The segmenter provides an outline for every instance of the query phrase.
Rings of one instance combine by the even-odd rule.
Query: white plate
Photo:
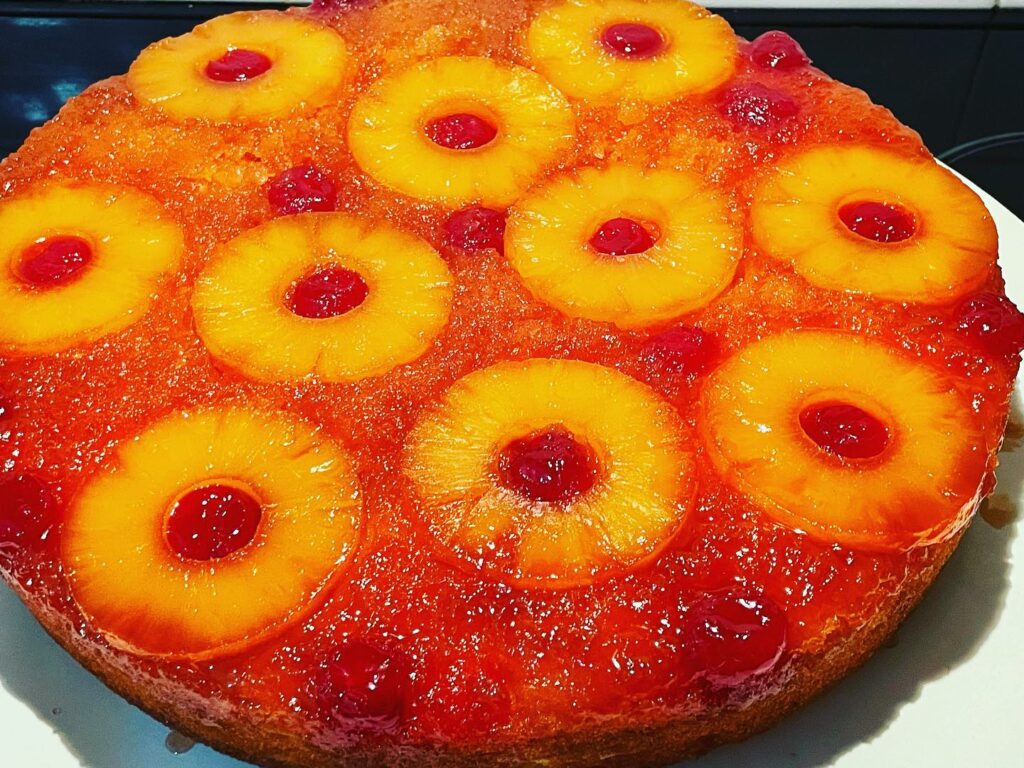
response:
[[[983,766],[987,768],[1022,768],[1023,762],[1018,720],[1024,709],[1024,589],[1018,563],[1024,559],[1024,538],[1018,537],[1016,523],[997,530],[978,517],[919,608],[899,630],[896,647],[881,649],[868,663],[829,692],[769,732],[687,764],[685,768],[894,768]],[[201,746],[176,756],[165,748],[166,728],[114,695],[52,642],[7,587],[0,588],[0,764],[14,768],[241,768],[246,765]],[[979,189],[997,223],[1001,239],[1000,258],[1011,298],[1024,305],[1024,223]],[[1003,454],[998,494],[1005,494],[1019,507],[1024,501],[1024,451]]]

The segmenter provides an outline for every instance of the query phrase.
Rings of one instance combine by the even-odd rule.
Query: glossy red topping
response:
[[[766,672],[775,665],[785,650],[787,638],[787,622],[785,614],[779,606],[763,595],[727,592],[706,595],[686,611],[683,635],[683,653],[687,655],[686,666],[712,683],[725,686],[738,685],[753,676]]]
[[[288,215],[309,212],[323,212],[336,210],[337,189],[333,181],[316,166],[306,164],[293,167],[282,172],[270,182],[267,189],[268,199],[275,212],[281,215]]]
[[[9,547],[37,548],[47,540],[55,523],[56,501],[49,487],[31,474],[9,478],[0,482],[0,557],[14,553]]]
[[[10,417],[13,412],[13,406],[6,398],[0,397],[0,422]]]
[[[528,436],[511,442],[500,452],[497,464],[498,479],[503,486],[533,501],[550,502],[566,502],[587,491],[593,486],[596,478],[596,460],[590,448],[576,439],[569,431],[560,426],[553,426]]]
[[[736,127],[775,128],[799,113],[800,109],[798,102],[787,93],[758,83],[750,83],[729,88],[725,91],[719,104],[719,112]]]
[[[426,133],[430,140],[442,147],[454,150],[466,150],[479,148],[493,141],[497,135],[497,128],[485,119],[471,113],[456,113],[439,118],[429,123],[426,127]]]
[[[694,375],[706,370],[717,355],[718,345],[714,337],[696,326],[678,326],[653,336],[646,342],[641,353],[643,358],[654,368],[661,372],[673,374]]]
[[[865,459],[875,457],[884,451],[889,441],[889,433],[885,424],[869,413],[854,405],[843,403],[828,403],[807,407],[799,414],[799,422],[804,432],[822,449],[835,455],[851,459]]]
[[[838,217],[850,231],[864,238],[880,243],[897,243],[907,240],[915,234],[917,228],[914,216],[907,210],[895,204],[864,201],[847,204],[839,208]]]
[[[797,69],[808,65],[811,60],[796,40],[784,32],[775,30],[764,33],[751,42],[747,50],[747,54],[754,65],[762,69],[787,71]]]
[[[590,245],[599,253],[612,256],[631,255],[641,253],[651,248],[655,244],[656,240],[644,226],[635,220],[627,218],[615,218],[607,221],[599,227],[589,241]]]
[[[227,52],[219,58],[209,62],[205,69],[205,73],[208,78],[215,81],[228,83],[249,81],[262,75],[271,69],[273,62],[265,55],[259,52],[245,49],[234,49]]]
[[[506,220],[503,212],[479,206],[472,206],[453,212],[444,225],[444,240],[450,246],[474,251],[490,248],[502,250]]]
[[[291,311],[302,317],[313,319],[324,319],[342,315],[361,305],[369,293],[367,284],[359,274],[351,270],[340,267],[326,267],[315,271],[296,282],[286,300]]]
[[[167,520],[165,535],[170,548],[185,559],[205,561],[222,558],[235,552],[251,543],[256,534],[262,515],[260,502],[245,491],[228,485],[212,484],[187,492],[173,507]]]
[[[1024,347],[1024,316],[1016,306],[1007,297],[992,293],[981,293],[963,302],[957,309],[958,324],[957,331],[992,353],[1000,355],[1018,355]]]
[[[84,239],[74,236],[57,236],[34,244],[25,250],[17,269],[18,277],[25,282],[34,286],[44,288],[69,283],[83,272],[92,261],[94,255],[91,245]]]
[[[661,34],[655,29],[647,25],[635,23],[618,23],[607,27],[601,35],[601,41],[607,50],[619,57],[629,59],[640,60],[650,58],[664,50],[665,42]]]
[[[317,704],[322,718],[337,725],[385,731],[392,728],[403,719],[407,703],[410,680],[409,662],[402,656],[359,640],[352,640],[335,649],[318,671],[315,682]]]

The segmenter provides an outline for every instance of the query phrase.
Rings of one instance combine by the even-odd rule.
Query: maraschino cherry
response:
[[[255,537],[262,515],[260,502],[243,489],[228,485],[212,484],[188,492],[174,505],[168,517],[165,536],[172,550],[185,559],[204,561],[226,557],[251,543]]]
[[[323,719],[341,727],[361,730],[388,731],[396,727],[404,718],[410,682],[410,665],[408,659],[402,654],[362,640],[349,640],[333,650],[323,662],[315,680],[317,705]]]
[[[662,51],[665,46],[665,41],[659,31],[645,24],[633,23],[617,23],[608,27],[602,32],[601,41],[605,48],[616,57],[633,60],[640,60],[652,58]]]
[[[880,455],[889,444],[889,431],[883,422],[863,409],[849,403],[823,403],[805,408],[799,415],[799,422],[805,434],[826,452],[848,459],[867,459]]]
[[[508,443],[498,456],[498,474],[501,484],[530,500],[544,502],[566,502],[589,490],[596,480],[596,461],[590,448],[578,440],[564,427],[554,426]]]
[[[632,255],[642,253],[654,246],[656,239],[641,223],[633,219],[624,217],[617,217],[607,221],[600,226],[590,239],[589,243],[594,250],[603,255],[616,256]]]
[[[807,66],[811,60],[796,40],[784,32],[775,30],[764,33],[751,42],[747,49],[747,54],[754,65],[759,68],[766,70],[789,71]]]
[[[957,323],[956,331],[982,348],[994,354],[1006,356],[1018,356],[1024,347],[1024,316],[1016,306],[1007,297],[992,293],[981,293],[967,299],[958,306],[956,312]]]
[[[902,242],[914,236],[918,228],[913,214],[897,204],[871,201],[862,201],[846,204],[839,209],[838,215],[843,224],[853,233],[872,241],[885,244]]]
[[[470,113],[457,113],[444,116],[432,121],[426,126],[426,132],[431,141],[438,145],[451,150],[468,150],[480,148],[488,144],[497,137],[497,128],[484,118]]]
[[[27,474],[0,480],[0,556],[14,547],[32,550],[41,548],[52,538],[51,534],[57,522],[57,505],[55,496],[49,486],[36,476]]]
[[[211,80],[224,83],[239,83],[252,80],[268,72],[274,64],[269,57],[257,51],[242,49],[231,49],[218,58],[210,61],[205,68],[205,74]]]
[[[652,368],[661,373],[689,376],[701,373],[710,366],[718,352],[718,344],[715,337],[698,327],[681,325],[659,333],[651,337],[644,345],[641,356]]]
[[[705,595],[688,608],[685,615],[682,636],[682,651],[685,655],[685,665],[702,678],[715,685],[732,686],[740,684],[752,677],[768,671],[778,662],[786,647],[787,623],[784,611],[771,600],[758,592],[725,591]]]
[[[311,319],[325,319],[339,316],[351,311],[363,303],[369,294],[369,288],[364,279],[355,271],[336,266],[332,266],[319,269],[295,282],[287,301],[289,308],[297,315]]]
[[[68,284],[81,275],[93,261],[94,253],[91,244],[81,237],[64,235],[45,239],[32,245],[25,250],[17,267],[17,275],[24,282],[39,288],[47,288]]]
[[[503,212],[480,206],[472,206],[456,211],[449,216],[444,225],[444,237],[448,245],[470,251],[477,251],[490,248],[502,250],[506,220]]]
[[[287,169],[274,178],[267,187],[268,200],[275,212],[281,215],[289,215],[310,212],[320,212],[335,211],[337,203],[337,188],[329,176],[321,169],[310,164],[304,164]]]

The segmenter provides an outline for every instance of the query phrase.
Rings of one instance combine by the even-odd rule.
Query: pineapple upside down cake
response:
[[[994,224],[982,202],[887,111],[816,69],[796,41],[779,31],[745,42],[720,18],[681,0],[349,0],[292,11],[235,12],[145,49],[126,74],[88,88],[0,168],[0,571],[50,633],[112,688],[169,724],[222,750],[267,766],[661,765],[761,730],[866,659],[907,614],[948,558],[993,479],[1024,332],[1024,320],[1003,292]]]

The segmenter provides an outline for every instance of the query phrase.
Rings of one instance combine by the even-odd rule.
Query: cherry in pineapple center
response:
[[[362,304],[369,294],[369,288],[363,278],[355,271],[335,266],[318,269],[302,278],[295,283],[286,299],[288,305],[292,312],[302,317],[312,319],[323,319],[340,316],[349,312]]]
[[[653,247],[657,239],[647,227],[635,220],[623,217],[617,217],[607,221],[599,227],[589,241],[592,248],[602,255],[615,256],[633,255],[642,253]]]
[[[882,421],[866,411],[852,404],[836,402],[813,405],[803,409],[799,416],[800,425],[806,435],[824,451],[843,458],[852,459],[868,459],[882,454],[890,441],[889,430]]]
[[[617,23],[606,28],[601,35],[601,43],[611,54],[619,58],[630,60],[642,60],[652,58],[664,50],[666,43],[660,32],[652,27],[644,24],[634,23]]]
[[[481,148],[489,144],[497,137],[498,131],[496,126],[490,121],[483,117],[470,113],[463,112],[446,115],[429,122],[425,129],[428,138],[436,144],[447,149],[456,150],[469,150]]]
[[[68,284],[83,273],[94,260],[93,249],[87,240],[76,236],[59,236],[45,239],[32,245],[24,251],[17,267],[17,275],[21,281],[34,287],[43,288]]]
[[[914,236],[918,228],[913,214],[905,208],[897,204],[868,201],[861,201],[844,205],[838,210],[838,215],[843,224],[852,232],[866,239],[885,244],[902,242]]]
[[[499,482],[505,487],[532,501],[566,503],[593,488],[597,475],[597,461],[592,449],[562,426],[554,425],[511,442],[502,449],[498,456],[497,471]]]
[[[165,536],[171,549],[185,559],[203,561],[223,558],[249,545],[254,539],[262,517],[261,504],[253,495],[244,489],[227,484],[215,483],[193,489],[185,493],[172,507],[166,522]]]
[[[231,49],[218,58],[210,61],[206,66],[205,71],[207,78],[216,82],[227,83],[239,83],[252,80],[268,72],[273,66],[271,59],[264,54],[257,51],[244,49]]]

